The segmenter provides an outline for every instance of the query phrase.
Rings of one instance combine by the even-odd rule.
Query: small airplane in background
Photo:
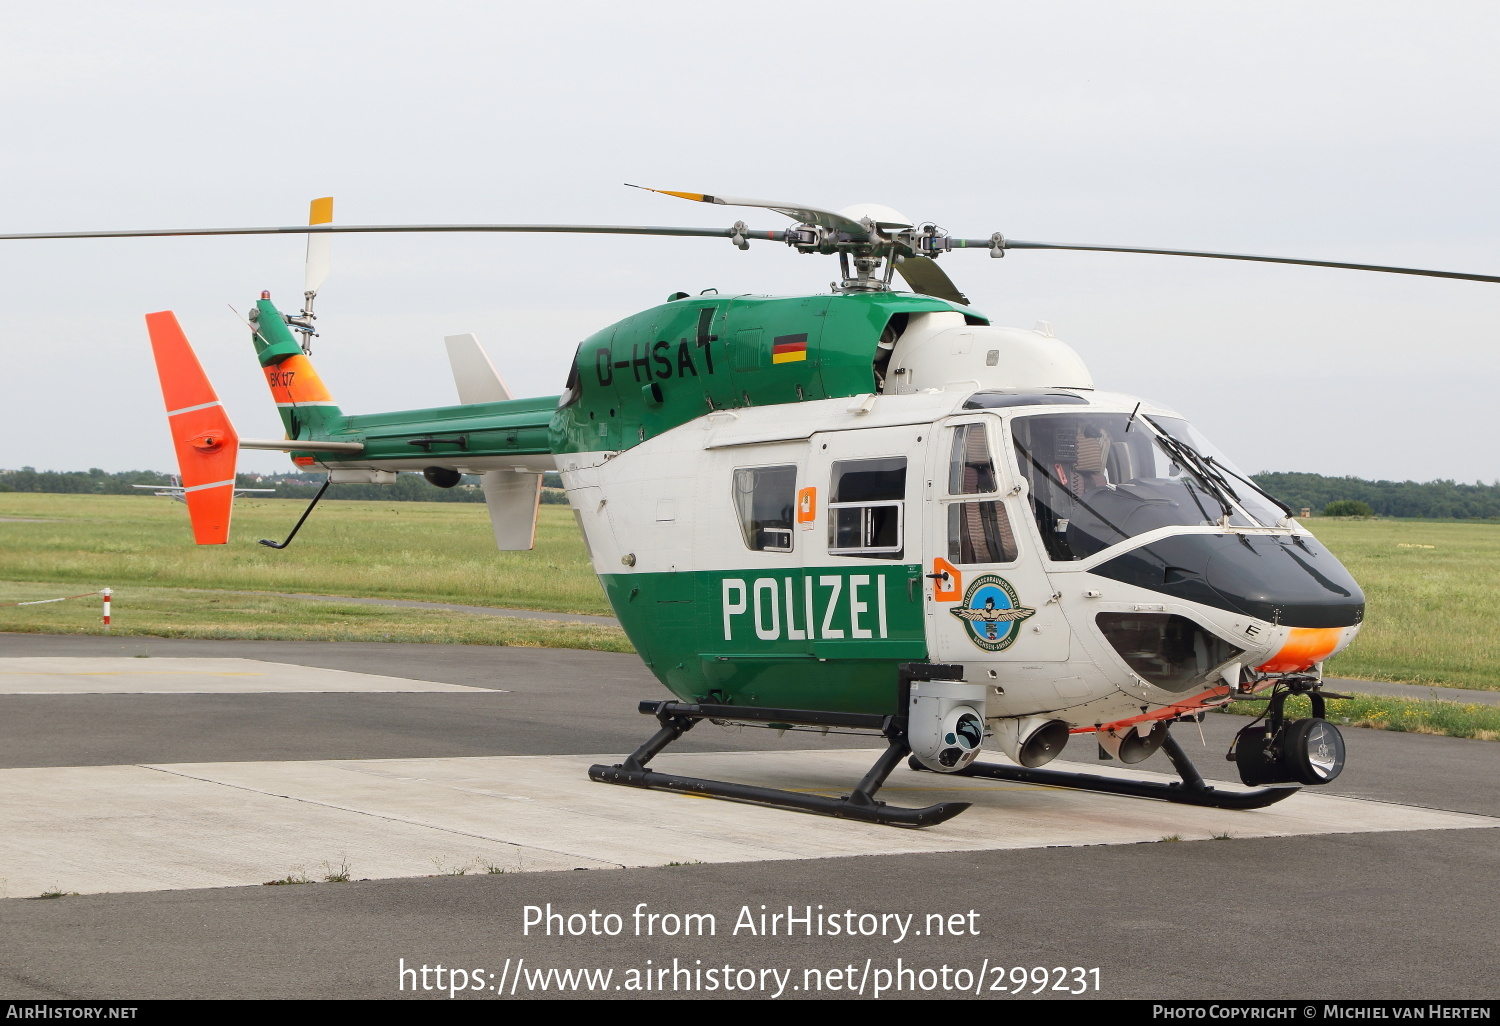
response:
[[[180,475],[170,475],[171,485],[131,485],[135,489],[154,489],[154,495],[158,497],[169,497],[180,503],[187,503],[186,494],[188,489],[182,486]],[[273,488],[240,488],[236,487],[233,492],[233,496],[237,498],[256,493],[264,493],[273,494],[277,490]]]

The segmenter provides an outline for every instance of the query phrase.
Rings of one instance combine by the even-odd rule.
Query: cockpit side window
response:
[[[947,505],[948,560],[955,565],[1014,563],[1018,556],[1018,548],[1005,505],[1001,500],[970,502],[955,502]]]
[[[754,551],[792,552],[794,547],[793,512],[795,501],[797,469],[795,465],[735,469],[733,475],[733,500],[746,547]]]
[[[997,497],[984,501],[951,502],[947,504],[947,558],[956,565],[970,565],[1014,562],[1018,554],[1016,542],[1004,502]],[[997,478],[985,423],[975,422],[956,425],[953,429],[950,456],[948,490],[949,495],[977,496],[996,492]]]
[[[905,456],[833,462],[828,510],[829,554],[866,558],[901,559],[904,547],[904,508],[907,462]]]

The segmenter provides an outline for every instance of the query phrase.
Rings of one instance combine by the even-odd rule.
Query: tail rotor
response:
[[[331,233],[308,233],[304,280],[304,305],[298,316],[287,318],[287,324],[301,335],[300,345],[306,355],[311,355],[311,339],[319,335],[314,326],[316,319],[314,307],[318,290],[326,279],[331,269]],[[323,197],[310,202],[309,227],[331,224],[333,217],[333,197]]]

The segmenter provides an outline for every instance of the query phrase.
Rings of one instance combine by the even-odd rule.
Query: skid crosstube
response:
[[[1268,787],[1246,792],[1221,791],[1206,783],[1174,737],[1168,734],[1163,743],[1163,748],[1182,780],[1168,783],[1107,777],[1099,775],[977,762],[954,774],[1094,791],[1230,810],[1246,810],[1262,808],[1283,800],[1299,791],[1300,787]],[[909,764],[913,769],[926,770],[913,758]]]
[[[942,823],[969,808],[968,802],[946,802],[921,808],[894,807],[874,798],[875,793],[909,752],[904,718],[882,715],[787,709],[757,708],[700,703],[690,704],[671,701],[642,701],[638,711],[657,718],[661,728],[621,764],[590,766],[589,775],[593,781],[722,798],[884,825],[918,828]],[[792,725],[831,726],[881,731],[889,746],[848,796],[834,798],[753,785],[660,773],[646,768],[649,760],[703,719]],[[963,668],[929,664],[903,664],[900,671],[900,696],[904,710],[907,690],[912,679],[961,679]]]
[[[968,802],[946,802],[922,808],[893,807],[873,797],[902,759],[910,754],[905,716],[898,716],[664,701],[642,701],[638,711],[656,717],[661,728],[621,764],[590,766],[589,777],[598,782],[709,796],[884,825],[924,827],[942,823],[971,807]],[[848,796],[834,798],[759,786],[656,772],[647,768],[649,760],[704,719],[784,725],[831,726],[880,731],[889,746]],[[1206,783],[1176,739],[1168,733],[1162,747],[1182,780],[1168,783],[977,762],[951,775],[987,778],[1085,790],[1231,810],[1261,809],[1296,794],[1300,787],[1270,787],[1244,792],[1222,791]],[[910,683],[919,680],[962,680],[964,668],[954,665],[909,663],[899,666],[897,709],[908,709]],[[928,770],[914,756],[908,763],[913,770]]]

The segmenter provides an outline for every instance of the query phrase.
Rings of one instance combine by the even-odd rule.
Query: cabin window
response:
[[[828,511],[830,554],[871,558],[900,559],[903,551],[904,525],[903,520],[907,462],[905,456],[874,459],[842,461],[833,463]]]
[[[950,463],[948,491],[951,495],[995,492],[996,488],[996,476],[984,423],[961,424],[954,429]]]
[[[999,501],[957,502],[949,504],[947,510],[948,561],[956,565],[1008,563],[1016,560],[1018,553],[1016,541],[1004,504]]]
[[[744,540],[748,548],[756,551],[793,552],[793,526],[797,470],[795,465],[736,469],[733,474],[733,498]]]

